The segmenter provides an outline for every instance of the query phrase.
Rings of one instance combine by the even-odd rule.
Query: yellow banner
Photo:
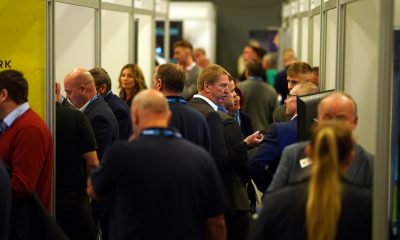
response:
[[[23,72],[29,84],[29,103],[32,109],[42,116],[45,120],[46,100],[46,90],[45,92],[46,81],[45,77],[46,71],[46,0],[0,0],[0,70],[13,69]]]

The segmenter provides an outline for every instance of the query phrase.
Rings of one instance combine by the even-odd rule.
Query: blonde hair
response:
[[[197,88],[200,93],[204,88],[204,83],[207,82],[210,84],[215,84],[219,79],[221,75],[227,75],[229,79],[233,79],[232,78],[228,71],[223,68],[222,66],[216,64],[212,64],[202,69],[197,79]]]
[[[341,212],[341,199],[342,195],[340,179],[341,169],[343,168],[346,158],[352,152],[353,146],[351,127],[340,121],[329,121],[319,124],[315,130],[311,142],[312,151],[311,155],[313,162],[311,170],[311,174],[306,208],[306,219],[307,235],[309,240],[331,240],[335,239],[338,220]]]

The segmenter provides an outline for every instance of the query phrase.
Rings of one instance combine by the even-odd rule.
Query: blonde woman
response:
[[[147,88],[145,84],[145,81],[143,73],[139,65],[135,64],[125,64],[127,65],[123,66],[120,72],[119,79],[119,88],[121,89],[119,95],[122,100],[123,100],[130,106],[133,98],[138,92],[142,90]]]
[[[318,125],[313,134],[311,142],[307,146],[306,151],[307,155],[312,161],[312,167],[309,179],[286,187],[273,192],[267,193],[262,210],[251,232],[249,239],[286,239],[331,240],[338,239],[342,240],[353,239],[371,239],[372,196],[370,190],[361,188],[351,183],[345,178],[343,173],[352,161],[354,140],[350,126],[344,122],[334,121],[327,121]]]

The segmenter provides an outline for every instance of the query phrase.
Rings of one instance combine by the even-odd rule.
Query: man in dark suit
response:
[[[88,185],[88,194],[95,198],[111,195],[110,207],[111,211],[110,230],[113,239],[210,239],[221,240],[226,239],[226,229],[223,215],[226,205],[221,180],[216,166],[210,154],[200,147],[182,138],[176,130],[167,127],[171,113],[168,108],[168,103],[162,94],[155,90],[144,90],[134,97],[132,104],[132,113],[134,134],[131,142],[117,142],[107,151],[105,159],[100,168],[93,173]]]
[[[208,125],[204,116],[200,113],[187,105],[187,103],[181,95],[184,87],[185,77],[185,73],[179,65],[175,64],[164,64],[159,66],[155,75],[153,84],[154,88],[160,91],[168,100],[170,109],[172,113],[172,117],[169,126],[177,128],[184,138],[202,147],[208,151],[211,149],[210,140],[210,131]]]
[[[240,128],[236,120],[225,113],[218,110],[218,105],[222,105],[227,99],[232,97],[229,88],[229,82],[232,79],[230,75],[225,69],[218,65],[213,64],[204,68],[200,74],[197,83],[198,94],[194,95],[189,105],[196,109],[205,116],[210,128],[211,142],[211,152],[217,163],[229,201],[229,206],[228,211],[225,216],[225,220],[227,224],[228,235],[228,239],[245,239],[247,234],[249,219],[250,207],[245,184],[247,173],[247,148],[256,145],[262,140],[262,136],[257,132],[243,140]]]
[[[119,132],[118,123],[112,111],[108,105],[103,99],[104,98],[98,96],[96,91],[94,79],[87,69],[77,68],[67,74],[64,80],[64,86],[66,94],[66,97],[74,107],[79,109],[86,114],[93,129],[98,147],[97,152],[98,158],[101,163],[105,151],[114,141],[118,139]],[[92,202],[92,205],[95,219],[97,222],[101,221],[101,226],[103,234],[103,239],[107,239],[108,233],[108,217],[105,209],[106,204],[97,204]]]
[[[117,120],[109,106],[102,97],[98,97],[93,77],[86,69],[78,68],[67,74],[64,80],[64,86],[66,94],[66,97],[74,107],[79,109],[87,115],[95,135],[98,148],[97,152],[99,160],[101,161],[106,148],[119,137],[119,129]]]
[[[305,157],[305,148],[308,142],[301,142],[289,146],[284,149],[279,165],[271,183],[267,191],[267,193],[283,187],[289,184],[300,181],[307,177],[312,163],[311,159]],[[336,119],[344,120],[346,122],[354,129],[356,128],[358,120],[356,103],[351,96],[342,92],[335,92],[322,99],[318,107],[318,122],[322,122],[327,120]],[[373,156],[359,145],[354,143],[354,158],[347,170],[346,176],[351,182],[367,188],[372,188],[373,164]]]
[[[119,139],[127,140],[132,133],[131,119],[129,106],[120,98],[112,92],[111,87],[112,87],[111,83],[111,79],[108,73],[102,68],[98,67],[89,70],[95,81],[96,89],[98,94],[102,96],[109,106],[114,114],[118,122],[119,130]]]
[[[298,141],[297,124],[297,109],[296,96],[299,96],[314,93],[318,91],[318,87],[314,84],[310,82],[306,82],[297,85],[291,90],[288,97],[285,101],[286,109],[286,115],[292,120],[285,122],[275,123],[271,125],[270,129],[267,133],[265,138],[252,156],[251,161],[250,159],[251,176],[257,187],[261,192],[265,191],[270,183],[278,165],[282,152],[285,147]]]

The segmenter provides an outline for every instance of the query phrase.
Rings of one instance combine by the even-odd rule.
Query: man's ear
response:
[[[0,101],[3,102],[7,99],[9,94],[8,95],[8,90],[4,88],[5,89],[0,90]]]
[[[82,95],[84,95],[86,90],[84,85],[80,85],[78,88]]]
[[[206,82],[205,80],[204,85],[204,89],[206,93],[209,93],[210,92],[209,85],[210,85],[207,80]]]
[[[106,84],[101,84],[99,87],[98,91],[103,97],[106,93],[106,91],[107,87]]]
[[[163,83],[161,79],[156,79],[155,86],[158,91],[162,91],[163,89]]]

